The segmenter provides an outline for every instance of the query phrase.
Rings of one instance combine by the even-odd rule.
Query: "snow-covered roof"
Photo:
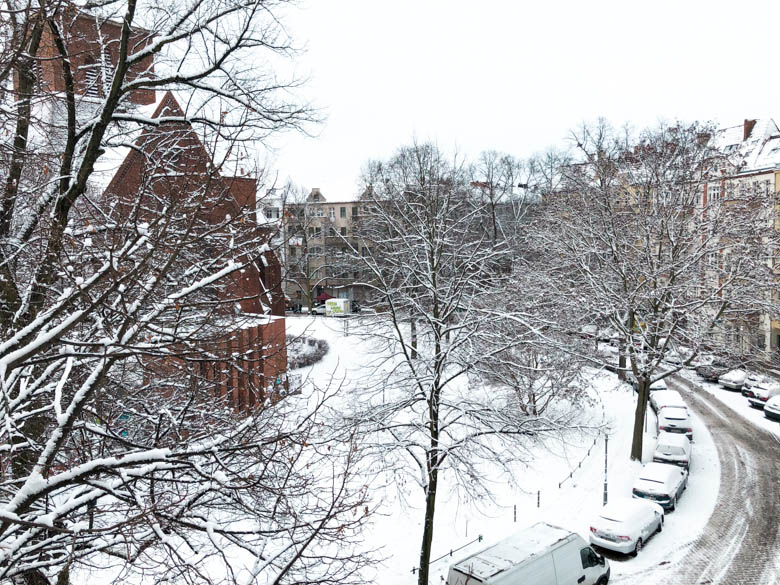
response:
[[[713,137],[711,145],[730,158],[735,165],[739,173],[753,172],[759,170],[780,167],[780,130],[774,120],[769,118],[756,120],[747,120],[741,125],[719,129]]]
[[[505,539],[488,548],[457,563],[452,567],[464,573],[469,574],[479,579],[484,580],[523,562],[545,551],[554,544],[570,536],[571,532],[561,528],[544,523],[537,523],[527,529]]]

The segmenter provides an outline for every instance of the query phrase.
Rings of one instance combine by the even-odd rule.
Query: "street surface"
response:
[[[621,577],[612,582],[639,585],[661,583],[676,585],[777,585],[780,581],[780,443],[776,436],[757,427],[701,390],[694,382],[675,377],[668,386],[681,392],[691,410],[701,418],[710,431],[718,451],[721,473],[717,505],[702,534],[691,542],[667,564],[663,563],[640,573]]]

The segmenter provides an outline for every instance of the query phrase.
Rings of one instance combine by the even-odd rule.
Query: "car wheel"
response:
[[[596,585],[607,585],[608,583],[608,578],[605,574],[603,577],[602,575],[596,583]]]
[[[643,546],[643,542],[641,538],[640,537],[637,541],[633,555],[636,556],[641,551]]]
[[[677,505],[677,501],[678,497],[679,496],[675,495],[671,503],[671,509],[672,511],[676,510]],[[659,532],[661,529],[661,524],[659,521]]]

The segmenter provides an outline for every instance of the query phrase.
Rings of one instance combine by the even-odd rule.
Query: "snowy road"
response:
[[[776,436],[759,428],[741,416],[725,407],[692,382],[677,378],[669,386],[681,391],[691,409],[704,420],[714,439],[720,461],[720,489],[715,509],[702,534],[689,544],[681,561],[668,564],[666,570],[655,566],[651,572],[615,582],[639,584],[660,582],[683,585],[711,584],[774,585],[780,582],[780,497],[777,480],[780,475],[780,442]]]

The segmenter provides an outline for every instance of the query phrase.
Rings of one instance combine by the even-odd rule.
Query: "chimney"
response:
[[[752,120],[745,119],[743,127],[743,141],[748,139],[753,129],[756,124],[757,120],[754,119]]]

